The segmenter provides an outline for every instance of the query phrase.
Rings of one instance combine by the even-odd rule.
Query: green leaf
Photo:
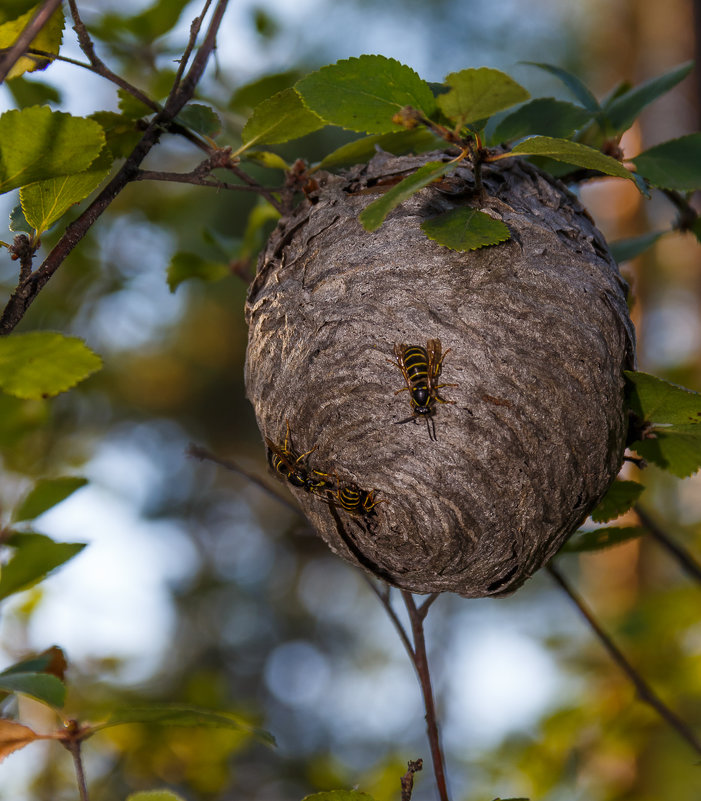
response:
[[[39,235],[47,230],[75,204],[85,199],[102,183],[109,173],[113,162],[113,156],[106,147],[86,171],[37,182],[24,186],[20,190],[20,199],[25,218]]]
[[[550,98],[537,98],[525,104],[502,120],[496,127],[490,138],[492,143],[506,142],[537,134],[559,138],[566,138],[592,120],[592,112],[570,103]]]
[[[690,74],[693,67],[693,62],[689,61],[675,68],[664,74],[637,86],[611,100],[604,109],[607,120],[616,132],[622,132],[628,129],[643,109],[660,96],[670,90]]]
[[[49,416],[48,402],[31,400],[27,401],[4,394],[0,392],[0,447],[7,448],[17,445],[23,438],[39,429],[47,423]]]
[[[65,20],[62,8],[59,6],[29,45],[29,47],[34,49],[57,54],[61,45],[63,28]],[[20,16],[0,24],[0,49],[11,47],[43,3],[39,3]],[[52,60],[39,57],[23,56],[17,61],[8,74],[9,79],[15,78],[26,72],[45,69]]]
[[[65,702],[66,689],[64,684],[55,676],[45,673],[26,672],[20,673],[0,674],[0,691],[25,694],[54,707],[62,707]]]
[[[410,106],[430,116],[435,109],[435,100],[429,85],[410,68],[393,59],[378,55],[364,55],[339,61],[301,79],[295,86],[307,106],[327,122],[350,130],[372,134],[385,133],[402,130],[402,126],[392,121],[393,116],[406,106]]]
[[[15,549],[15,553],[3,567],[0,576],[0,601],[10,595],[24,590],[46,577],[49,573],[75,556],[85,547],[85,543],[58,543],[43,535],[31,532],[14,532],[8,540],[6,544]]]
[[[617,160],[583,144],[563,139],[541,136],[527,139],[514,147],[511,152],[521,155],[536,155],[547,156],[553,159],[584,168],[596,170],[606,174],[629,179],[635,181],[635,176],[629,171]]]
[[[125,27],[134,35],[151,45],[154,39],[164,35],[174,28],[189,0],[159,0],[138,15],[128,15],[123,18]]]
[[[12,665],[0,672],[0,676],[10,675],[18,673],[46,673],[51,674],[62,680],[67,666],[67,662],[63,650],[57,646],[51,646],[40,654],[32,656]]]
[[[222,131],[222,125],[219,117],[211,107],[202,104],[194,103],[188,103],[178,115],[177,119],[182,125],[206,136],[210,138],[214,138]]]
[[[31,107],[26,109],[7,111],[0,116],[0,193],[37,181],[59,176],[74,174],[86,170],[98,155],[106,142],[102,128],[93,120],[53,111],[46,107]]]
[[[637,371],[624,371],[628,386],[628,406],[641,421],[678,425],[701,424],[701,394],[646,373]]]
[[[701,188],[701,133],[695,133],[662,143],[647,150],[632,159],[638,171],[652,184],[660,188],[684,191],[692,191]]]
[[[379,228],[390,211],[421,189],[456,166],[453,162],[429,162],[418,169],[412,174],[393,187],[382,196],[368,205],[359,215],[359,219],[366,231],[373,231]]]
[[[600,106],[596,98],[584,83],[575,75],[560,67],[546,63],[525,61],[521,63],[539,68],[552,74],[560,80],[570,91],[575,98],[588,110],[595,113],[601,110]]]
[[[123,117],[135,120],[154,114],[155,110],[146,104],[129,92],[121,88],[117,90],[118,98],[118,105]]]
[[[346,144],[324,157],[318,167],[327,170],[367,162],[380,150],[397,155],[402,155],[406,153],[420,153],[441,146],[441,141],[425,127],[418,127],[412,130],[406,130],[385,134],[377,134],[362,138]]]
[[[59,478],[39,480],[14,512],[12,519],[14,523],[29,520],[33,520],[60,503],[88,483],[88,479],[81,477],[63,477]]]
[[[610,526],[586,532],[577,532],[561,549],[561,553],[577,553],[589,551],[597,551],[620,544],[629,540],[643,536],[647,533],[643,527],[637,526],[614,527]]]
[[[37,4],[36,0],[3,0],[0,10],[0,22],[2,23],[16,18],[34,8]]]
[[[695,219],[690,228],[690,232],[694,234],[700,244],[701,242],[701,215]]]
[[[511,235],[507,225],[485,213],[469,207],[456,208],[423,222],[421,228],[429,238],[450,249],[462,251],[468,251],[500,243],[509,239]]]
[[[187,726],[211,728],[222,728],[235,730],[243,732],[268,745],[275,745],[275,739],[271,734],[263,730],[252,726],[237,716],[191,706],[172,705],[140,707],[115,711],[106,722],[95,728],[99,729],[132,723],[151,724],[173,726]]]
[[[242,243],[237,254],[239,258],[248,259],[254,258],[262,248],[270,232],[274,225],[267,226],[268,222],[276,224],[281,214],[273,207],[265,201],[260,201],[251,211],[247,221]]]
[[[468,123],[487,118],[497,112],[528,99],[530,96],[527,90],[506,74],[498,70],[483,67],[478,69],[467,69],[447,75],[445,81],[451,89],[446,93],[439,95],[436,100],[438,106],[445,115],[462,127]]]
[[[218,261],[206,259],[196,253],[180,251],[176,253],[172,258],[167,271],[167,283],[172,294],[183,281],[195,278],[208,282],[214,282],[223,279],[231,274],[228,265]]]
[[[609,249],[613,257],[619,264],[625,261],[632,260],[650,247],[663,235],[668,231],[660,231],[658,232],[651,232],[643,235],[609,243]]]
[[[9,230],[15,232],[23,232],[31,234],[34,234],[34,229],[27,221],[22,211],[21,205],[16,205],[11,211],[9,217]]]
[[[248,151],[241,156],[249,161],[252,161],[266,167],[286,171],[291,168],[284,159],[277,154],[267,151]]]
[[[300,76],[298,71],[287,71],[262,77],[242,86],[234,92],[228,105],[229,110],[241,112],[248,112],[264,100],[269,98],[273,95],[293,86]]]
[[[126,801],[186,801],[183,797],[171,791],[165,790],[155,790],[153,791],[141,791],[131,794],[127,797]]]
[[[35,399],[54,396],[71,388],[101,368],[102,360],[78,338],[64,336],[55,332],[42,331],[18,334],[14,333],[0,337],[0,389],[18,398]]]
[[[334,790],[330,791],[323,791],[306,796],[302,801],[375,801],[374,797],[366,793],[355,790]]]
[[[254,110],[242,131],[242,142],[247,147],[256,144],[276,144],[298,138],[315,131],[325,126],[325,122],[314,113],[305,107],[296,91],[290,88],[285,90],[262,102]]]
[[[6,80],[5,85],[10,91],[15,101],[16,105],[20,108],[24,108],[35,105],[44,105],[50,103],[61,103],[61,94],[56,88],[41,81],[34,80],[30,81],[22,77],[18,77],[11,80]]]
[[[114,112],[100,111],[92,114],[90,118],[98,123],[103,129],[106,137],[107,147],[115,158],[127,158],[142,137],[143,132],[138,129],[136,120]]]
[[[681,478],[689,476],[701,467],[701,394],[692,391],[645,373],[624,371],[628,384],[628,406],[641,423],[648,423],[647,428],[643,428],[643,439],[636,441],[631,445],[640,456]]]
[[[644,490],[644,486],[634,481],[616,480],[612,484],[604,497],[591,514],[592,520],[598,523],[603,523],[615,519],[629,510],[638,499]]]

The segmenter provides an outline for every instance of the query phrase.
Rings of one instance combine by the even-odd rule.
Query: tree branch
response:
[[[701,583],[701,566],[693,557],[690,553],[676,542],[654,522],[647,512],[640,505],[636,504],[632,507],[641,523],[649,532],[654,539],[664,548],[672,554],[682,567],[692,578]]]
[[[61,6],[62,0],[45,0],[44,4],[37,10],[10,49],[5,53],[0,61],[0,83],[2,83],[18,60],[23,56],[29,45],[48,21],[56,10]]]
[[[135,178],[139,166],[151,149],[159,140],[162,132],[174,119],[191,97],[202,75],[215,44],[217,32],[229,0],[218,0],[204,41],[197,53],[190,69],[179,89],[170,95],[165,107],[157,113],[147,127],[141,139],[119,170],[83,213],[68,227],[62,237],[40,266],[25,280],[20,282],[10,298],[0,318],[0,334],[7,334],[14,329],[40,291],[93,224],[127,184]]]
[[[688,724],[676,715],[659,697],[650,686],[630,663],[608,635],[603,630],[594,616],[581,599],[574,591],[556,567],[552,563],[546,568],[556,582],[571,599],[611,657],[626,675],[636,689],[639,698],[653,708],[663,720],[675,730],[697,753],[701,755],[701,744]]]

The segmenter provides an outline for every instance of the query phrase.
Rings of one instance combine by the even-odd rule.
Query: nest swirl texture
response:
[[[626,429],[623,370],[634,367],[634,334],[626,306],[626,287],[601,235],[579,203],[561,184],[525,163],[509,159],[483,170],[486,197],[478,207],[509,225],[509,242],[468,252],[453,251],[428,239],[420,228],[422,221],[460,205],[476,205],[471,167],[459,167],[449,182],[424,188],[392,212],[378,231],[367,233],[356,218],[389,178],[405,176],[427,161],[450,157],[441,153],[399,158],[383,154],[342,176],[321,174],[319,190],[279,223],[261,256],[246,306],[249,334],[245,383],[263,436],[283,447],[289,423],[288,451],[296,457],[314,448],[297,464],[327,484],[370,492],[376,505],[366,513],[346,511],[336,494],[288,485],[317,532],[338,555],[396,586],[416,592],[453,591],[467,597],[509,594],[548,561],[600,500],[622,464]],[[438,390],[447,402],[434,405],[435,442],[424,418],[398,425],[414,415],[404,378],[396,362],[395,347],[401,343],[425,347],[429,340],[439,340],[445,355],[438,384],[456,384]]]

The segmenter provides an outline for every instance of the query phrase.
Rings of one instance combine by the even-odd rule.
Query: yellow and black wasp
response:
[[[338,487],[335,491],[327,494],[329,502],[337,505],[352,514],[367,515],[373,513],[373,508],[384,501],[374,499],[375,490],[366,491],[353,484],[341,485],[336,475]]]
[[[268,450],[268,461],[273,470],[285,478],[294,486],[311,493],[322,494],[333,490],[334,486],[328,474],[308,467],[305,460],[316,448],[317,446],[301,454],[297,454],[292,447],[289,423],[286,420],[286,432],[283,446],[274,444],[267,436],[265,440]]]
[[[438,395],[439,388],[457,386],[457,384],[437,384],[445,356],[451,351],[449,347],[443,354],[440,339],[429,339],[425,348],[417,345],[395,344],[394,351],[397,363],[405,379],[406,387],[396,391],[395,395],[407,390],[410,392],[411,416],[398,422],[398,424],[406,423],[421,417],[425,418],[430,439],[436,441],[435,424],[432,416],[435,410],[436,402],[450,404],[456,403],[442,398]]]

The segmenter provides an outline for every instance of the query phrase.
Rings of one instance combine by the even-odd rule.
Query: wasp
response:
[[[333,483],[327,480],[329,475],[320,471],[308,468],[305,459],[317,448],[315,447],[301,454],[297,454],[292,447],[289,423],[286,420],[286,432],[283,446],[274,444],[269,438],[265,437],[265,441],[268,449],[268,461],[273,470],[284,477],[294,486],[311,493],[324,493],[334,489]]]
[[[338,487],[334,492],[327,492],[327,502],[337,505],[352,514],[367,515],[373,513],[374,507],[385,501],[379,500],[375,500],[375,489],[368,491],[360,488],[354,484],[342,485],[336,476],[336,480]]]
[[[457,384],[437,384],[445,356],[451,351],[449,347],[443,354],[440,339],[429,339],[425,347],[403,344],[395,344],[394,349],[396,360],[407,385],[394,393],[396,395],[406,390],[410,391],[411,416],[397,423],[402,424],[421,417],[425,417],[430,440],[436,441],[435,424],[432,417],[436,402],[454,404],[456,401],[448,401],[440,397],[438,393],[439,388],[457,386]]]

